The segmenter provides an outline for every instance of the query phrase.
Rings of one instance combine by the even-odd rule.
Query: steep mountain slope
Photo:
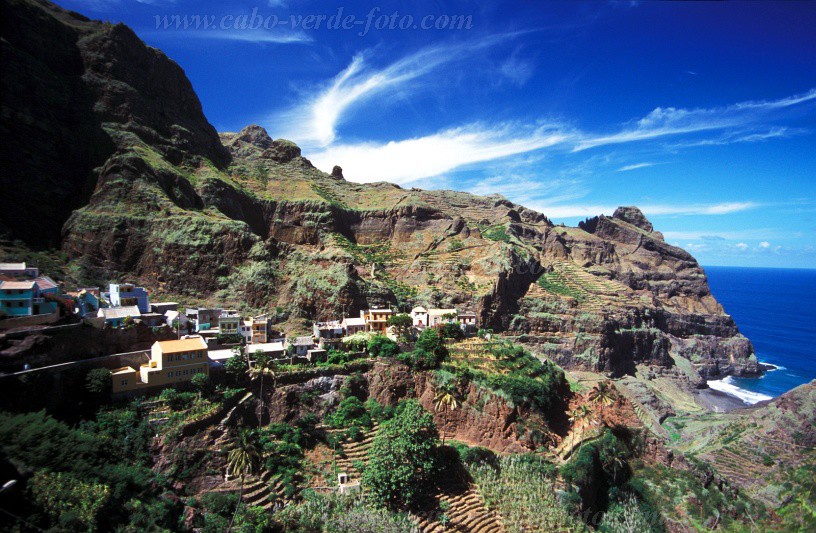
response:
[[[388,183],[357,184],[346,181],[338,167],[330,175],[315,169],[292,142],[273,139],[258,125],[219,136],[203,115],[200,104],[181,68],[158,51],[146,46],[125,26],[93,22],[43,1],[17,0],[3,3],[3,116],[2,183],[4,191],[0,220],[10,235],[38,247],[57,242],[70,259],[68,278],[81,283],[134,277],[155,292],[185,299],[237,303],[253,309],[276,309],[279,318],[331,318],[364,306],[395,305],[405,310],[415,303],[476,309],[484,325],[521,336],[521,340],[564,366],[630,374],[638,362],[653,365],[697,385],[701,375],[758,372],[751,345],[711,295],[702,269],[688,253],[667,243],[636,208],[620,208],[613,216],[590,219],[578,228],[555,226],[543,215],[496,196],[483,197],[450,191],[407,190]]]

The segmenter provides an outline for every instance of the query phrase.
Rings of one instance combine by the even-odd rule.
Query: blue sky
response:
[[[235,131],[252,122],[265,126],[272,136],[293,139],[320,169],[341,165],[347,180],[366,182],[385,180],[408,186],[465,190],[481,194],[498,193],[572,226],[587,216],[611,213],[617,205],[639,205],[668,240],[691,251],[702,264],[816,268],[816,31],[816,2],[512,2],[414,2],[334,4],[274,0],[270,2],[195,2],[184,0],[65,0],[59,4],[98,19],[126,22],[149,44],[161,49],[184,68],[201,99],[208,118],[219,131]],[[178,28],[172,15],[187,16],[188,28]]]

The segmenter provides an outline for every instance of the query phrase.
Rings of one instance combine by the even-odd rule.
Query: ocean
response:
[[[816,270],[724,267],[704,267],[712,293],[734,319],[741,333],[752,341],[759,361],[777,367],[759,378],[742,378],[728,377],[722,380],[709,381],[710,387],[736,396],[750,404],[775,397],[816,378]]]

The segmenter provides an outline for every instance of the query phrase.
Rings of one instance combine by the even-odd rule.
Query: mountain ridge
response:
[[[358,184],[345,180],[339,167],[330,174],[317,170],[291,141],[273,140],[263,128],[253,125],[239,132],[218,134],[205,118],[196,94],[181,68],[162,53],[143,44],[126,25],[95,22],[40,0],[4,2],[3,54],[20,60],[4,63],[2,131],[12,141],[2,150],[4,189],[10,192],[0,210],[0,223],[10,237],[36,245],[55,240],[68,259],[65,278],[80,284],[133,278],[157,293],[182,300],[236,303],[253,310],[273,310],[278,319],[294,328],[305,328],[304,319],[329,319],[366,306],[389,305],[405,309],[416,303],[474,308],[484,325],[517,337],[564,366],[629,374],[640,362],[683,375],[698,387],[704,378],[728,374],[751,375],[761,372],[750,344],[711,294],[703,271],[690,254],[667,243],[637,208],[623,206],[611,216],[593,217],[575,228],[554,225],[546,216],[498,196],[479,196],[461,192],[406,189],[388,183]],[[58,100],[45,121],[35,121],[38,100],[53,96],[44,89],[10,99],[30,63],[36,65],[48,87],[68,83],[88,106],[86,130],[77,130]],[[49,142],[65,146],[91,146],[95,151],[74,165],[72,156],[48,151]],[[56,29],[34,46],[26,36],[35,34],[32,19]],[[23,201],[32,188],[48,190],[54,180],[61,185],[54,193]],[[48,221],[43,232],[27,231],[40,215]],[[49,58],[73,57],[69,72]],[[690,372],[679,372],[676,357],[689,360]],[[71,169],[71,176],[50,172],[53,168]]]

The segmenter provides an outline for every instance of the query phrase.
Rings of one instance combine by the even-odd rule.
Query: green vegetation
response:
[[[423,409],[416,400],[406,400],[392,419],[382,425],[369,452],[370,461],[363,474],[363,485],[372,501],[393,510],[404,510],[416,505],[421,496],[426,493],[436,467],[436,449],[439,437],[432,415]]]
[[[528,531],[585,531],[586,529],[580,518],[568,512],[561,504],[556,495],[556,484],[557,470],[555,466],[539,457],[530,455],[516,455],[497,457],[488,450],[481,448],[467,448],[460,451],[460,455],[469,472],[473,477],[488,508],[499,511],[508,530],[513,533]]]
[[[410,315],[401,313],[391,316],[388,320],[388,326],[393,327],[397,335],[401,339],[408,339],[413,329],[413,320]]]
[[[377,507],[370,502],[351,495],[345,496],[336,494],[324,495],[309,491],[304,491],[304,501],[298,505],[288,506],[274,515],[283,531],[309,533],[317,532],[334,533],[361,532],[394,533],[414,533],[418,531],[408,515]]]
[[[585,298],[585,294],[581,290],[569,286],[561,273],[554,271],[549,272],[544,272],[537,281],[537,284],[545,290],[553,294],[571,297],[581,301]]]
[[[481,233],[484,238],[494,241],[509,243],[511,242],[511,238],[507,231],[506,225],[500,225],[486,226],[480,226],[479,228]]]
[[[367,350],[370,356],[375,357],[394,357],[400,353],[400,349],[398,344],[384,335],[375,335],[368,341]]]
[[[399,359],[413,368],[421,370],[427,370],[439,368],[442,363],[449,355],[448,351],[445,345],[443,333],[440,329],[434,328],[426,328],[419,336],[416,342],[414,352],[399,354]]]
[[[20,472],[34,472],[31,479],[21,478],[23,489],[31,498],[18,503],[16,514],[27,517],[41,528],[77,529],[109,531],[124,524],[134,530],[157,528],[175,529],[181,514],[181,506],[163,495],[171,489],[168,481],[151,470],[149,448],[154,431],[135,408],[101,411],[97,420],[83,422],[79,428],[72,428],[42,412],[21,414],[0,413],[0,450]]]

